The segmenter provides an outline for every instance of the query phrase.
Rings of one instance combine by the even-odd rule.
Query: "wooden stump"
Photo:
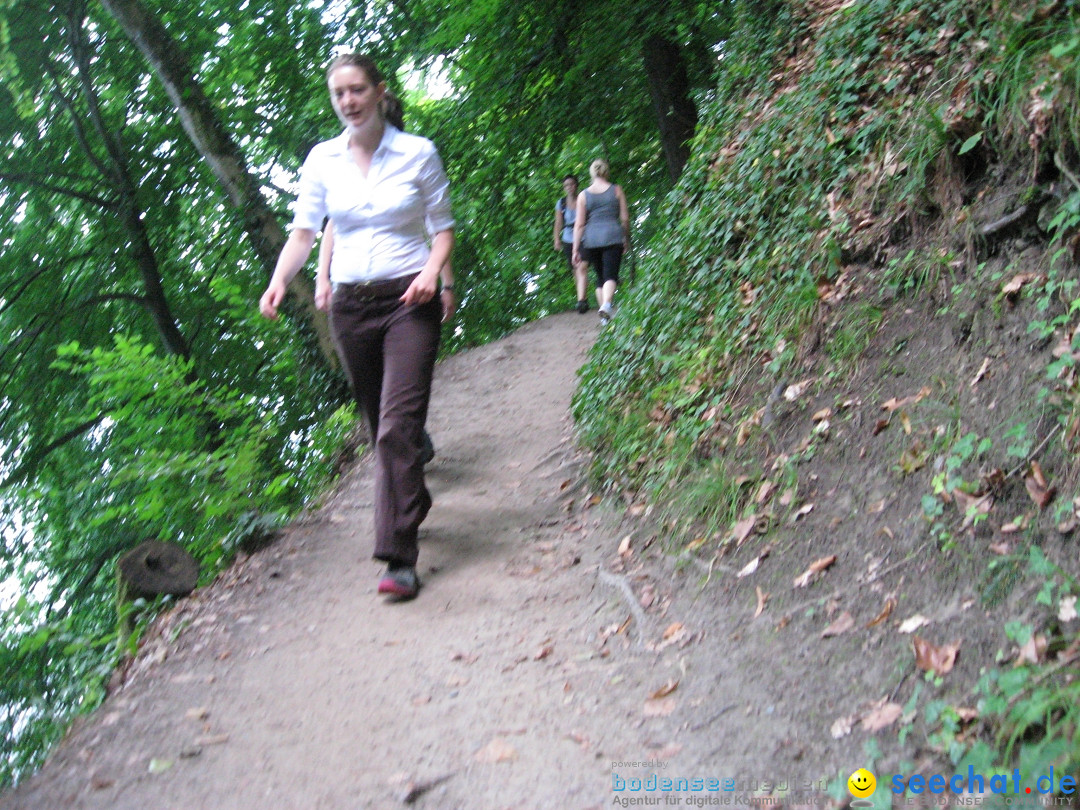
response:
[[[176,543],[152,540],[141,543],[121,556],[116,563],[116,599],[118,642],[119,648],[134,653],[133,646],[136,640],[134,634],[134,608],[130,603],[139,598],[152,599],[161,595],[184,596],[193,591],[198,581],[199,567],[194,557]]]
[[[149,540],[140,544],[120,557],[117,563],[117,576],[124,599],[151,598],[161,595],[183,596],[193,591],[198,581],[199,568],[196,559],[176,543]]]

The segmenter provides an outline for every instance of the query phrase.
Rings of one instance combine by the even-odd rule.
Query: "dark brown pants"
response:
[[[368,425],[374,450],[375,476],[374,511],[375,535],[375,559],[414,566],[418,557],[417,530],[431,507],[431,498],[425,484],[422,457],[422,437],[428,410],[433,373],[440,337],[441,305],[437,297],[424,305],[406,306],[398,300],[412,278],[374,285],[340,285],[335,288],[331,309],[331,325],[335,345],[356,400]]]

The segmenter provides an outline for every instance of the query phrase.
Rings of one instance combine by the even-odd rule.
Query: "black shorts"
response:
[[[608,246],[581,249],[582,257],[593,266],[597,279],[597,286],[602,287],[608,280],[618,283],[620,266],[623,253],[623,244],[617,244]]]

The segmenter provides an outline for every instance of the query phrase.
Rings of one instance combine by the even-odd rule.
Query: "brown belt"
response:
[[[340,295],[357,300],[370,300],[391,297],[399,297],[404,294],[418,274],[369,282],[345,283],[333,283],[333,291],[335,295]]]

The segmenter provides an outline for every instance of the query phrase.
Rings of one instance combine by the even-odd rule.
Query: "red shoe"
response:
[[[421,586],[415,567],[408,566],[398,568],[388,569],[379,582],[378,587],[378,593],[390,596],[395,601],[403,601],[415,598]]]

